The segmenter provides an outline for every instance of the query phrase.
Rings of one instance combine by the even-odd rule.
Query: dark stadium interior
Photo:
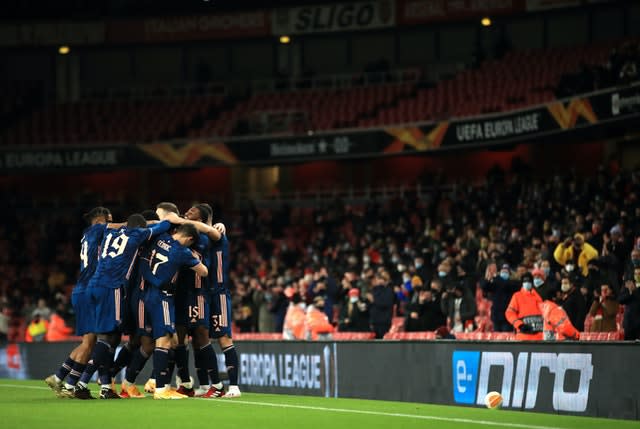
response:
[[[372,9],[346,9],[348,1],[174,1],[11,0],[4,3],[0,27],[0,194],[6,207],[0,214],[0,340],[23,341],[34,314],[46,307],[61,314],[69,327],[75,323],[69,298],[76,279],[83,213],[100,204],[111,209],[116,220],[171,200],[184,212],[196,201],[213,205],[214,220],[225,223],[231,244],[231,285],[237,338],[281,338],[290,294],[297,293],[309,306],[320,295],[336,339],[373,338],[373,332],[346,332],[344,321],[350,289],[358,288],[362,302],[373,307],[371,270],[384,271],[394,297],[386,339],[435,339],[423,293],[437,280],[444,289],[433,293],[439,304],[460,285],[474,302],[475,314],[463,327],[441,306],[442,323],[460,339],[513,339],[514,332],[493,331],[491,294],[480,286],[490,264],[510,264],[509,278],[519,284],[522,275],[548,261],[552,270],[544,278],[553,288],[552,300],[562,304],[570,293],[560,289],[561,279],[569,276],[586,309],[579,317],[584,340],[638,340],[640,333],[640,277],[633,275],[640,260],[640,206],[640,3],[629,1],[566,1],[551,9],[536,1],[508,2],[509,6],[433,12],[425,0],[365,2]],[[577,232],[598,252],[595,271],[573,272],[554,257],[554,250]],[[592,330],[602,284],[609,284],[621,302],[612,331],[604,334]]]

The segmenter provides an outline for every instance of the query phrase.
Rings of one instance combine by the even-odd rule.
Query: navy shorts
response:
[[[231,298],[229,292],[210,292],[210,305],[211,315],[209,329],[210,338],[219,338],[225,336],[232,338],[232,317]]]
[[[95,308],[91,303],[90,294],[86,288],[78,289],[74,287],[71,297],[71,301],[74,311],[76,319],[76,335],[81,336],[91,333],[94,333],[95,325]]]
[[[122,325],[123,317],[123,311],[126,311],[124,300],[124,291],[122,287],[114,288],[109,288],[97,286],[89,289],[91,298],[90,306],[93,305],[95,309],[94,330],[93,332],[97,334],[105,334],[119,331]]]
[[[154,340],[169,334],[175,334],[174,296],[154,287],[150,287],[144,292],[143,309],[146,317],[145,326],[147,322],[151,324],[151,335]],[[147,331],[146,325],[144,330]]]
[[[209,327],[210,307],[206,294],[201,293],[191,290],[183,294],[175,296],[175,317],[176,325],[187,327],[190,332],[194,329],[199,326]]]

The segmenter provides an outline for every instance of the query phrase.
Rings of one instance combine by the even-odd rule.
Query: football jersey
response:
[[[209,290],[209,277],[202,278],[189,268],[184,268],[179,271],[177,282],[177,289],[183,291],[192,290],[202,292]],[[196,257],[208,268],[210,263],[210,238],[205,234],[200,232],[197,244],[192,247]]]
[[[75,288],[78,290],[86,288],[90,280],[93,276],[96,270],[98,263],[98,254],[105,230],[107,229],[105,223],[97,223],[90,226],[85,229],[81,240],[80,259],[80,273]]]
[[[227,282],[230,263],[229,258],[229,243],[227,239],[226,234],[222,234],[221,238],[215,242],[211,242],[210,251],[210,273],[209,273],[211,289],[212,292],[226,292],[228,287]]]
[[[140,270],[145,282],[145,286],[150,285],[159,288],[166,288],[175,281],[175,278],[180,268],[185,267],[193,267],[201,263],[192,253],[190,248],[184,246],[174,239],[168,233],[164,233],[156,239],[150,255],[149,264],[140,264]]]
[[[117,229],[107,228],[104,234],[95,275],[91,278],[90,287],[97,287],[118,288],[125,285],[128,280],[129,280],[139,247],[146,241],[169,230],[171,223],[164,221],[147,228],[130,228],[124,227]]]

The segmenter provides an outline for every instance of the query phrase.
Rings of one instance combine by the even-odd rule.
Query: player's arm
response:
[[[171,226],[172,226],[170,222],[166,221],[162,221],[158,223],[150,226],[146,229],[149,231],[149,236],[146,240],[150,240],[155,237],[170,230]]]
[[[165,218],[165,220],[177,225],[186,224],[190,224],[194,225],[198,232],[206,234],[209,238],[215,241],[220,240],[221,236],[219,229],[208,225],[202,222],[185,219],[180,217],[174,213],[169,213]]]
[[[118,229],[126,226],[127,225],[125,221],[124,223],[107,223],[106,226],[107,228],[112,229]]]
[[[208,276],[208,270],[206,266],[201,262],[198,263],[198,264],[190,268],[194,271],[201,277],[205,277]]]

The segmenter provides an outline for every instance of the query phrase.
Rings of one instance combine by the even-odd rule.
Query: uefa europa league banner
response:
[[[634,127],[640,117],[640,82],[626,86],[600,91],[578,97],[565,99],[521,110],[413,125],[402,125],[360,130],[338,130],[334,132],[282,137],[266,136],[225,140],[213,139],[202,139],[174,142],[143,143],[134,145],[77,147],[47,147],[11,148],[10,140],[0,152],[0,172],[24,172],[61,169],[79,169],[92,170],[148,167],[183,168],[226,165],[270,164],[328,159],[367,158],[418,153],[466,147],[485,147],[503,144],[534,143],[543,138],[575,139],[587,133],[596,134],[612,123],[621,125],[612,130],[607,129],[607,137],[615,137],[612,132],[625,133],[625,127]]]

